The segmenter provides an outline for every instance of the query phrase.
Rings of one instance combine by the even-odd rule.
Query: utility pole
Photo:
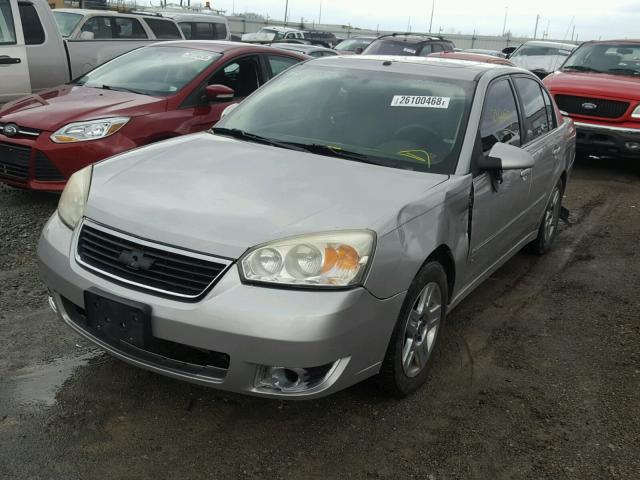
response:
[[[575,30],[575,23],[573,26],[571,38],[572,42],[574,40]]]
[[[504,36],[506,31],[507,18],[508,14],[508,6],[506,6],[505,9],[504,23],[503,24],[502,36]]]
[[[432,0],[432,6],[430,19],[429,28],[429,33],[433,32],[432,31],[433,20],[434,14],[435,0]]]
[[[411,17],[408,18],[408,22],[407,31],[410,32],[411,32]]]
[[[285,9],[284,22],[285,26],[287,24],[288,12],[288,5],[289,1],[287,0],[285,2]]]
[[[537,36],[537,34],[538,24],[540,19],[540,15],[538,14],[537,13],[536,18],[534,32],[533,39],[535,40]]]
[[[322,0],[320,0],[319,13],[318,25],[319,24],[321,24],[322,10]]]
[[[547,24],[546,31],[544,35],[545,40],[549,35],[550,19],[549,17]]]

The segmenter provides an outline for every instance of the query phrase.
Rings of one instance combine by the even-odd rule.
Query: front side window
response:
[[[223,128],[236,129],[282,142],[288,142],[317,153],[342,159],[368,162],[387,167],[426,172],[450,174],[454,173],[468,118],[468,114],[475,86],[473,82],[394,72],[363,70],[339,66],[314,66],[312,62],[289,70],[268,83],[217,125]]]
[[[227,64],[219,70],[208,80],[208,85],[219,84],[227,86],[233,89],[235,94],[235,98],[243,98],[249,95],[259,87],[261,83],[261,79],[259,62],[257,57],[250,56],[232,62]]]
[[[63,37],[69,37],[76,27],[81,20],[83,15],[72,13],[66,12],[62,12],[54,10],[53,13],[58,29]]]
[[[118,17],[93,17],[86,21],[81,30],[84,33],[83,38],[88,39],[146,39],[147,36],[141,24],[137,19]],[[87,34],[92,38],[87,38]]]
[[[158,46],[137,49],[112,60],[81,77],[76,83],[88,87],[105,88],[116,90],[132,91],[139,93],[156,96],[165,96],[170,95],[182,89],[219,58],[220,54],[196,49]]]
[[[532,141],[550,130],[547,111],[541,88],[538,82],[532,79],[523,77],[516,77],[514,81],[523,104],[526,130],[526,142]]]
[[[528,45],[524,45],[518,49],[513,53],[512,58],[527,56],[562,56],[566,57],[570,55],[572,50],[569,47],[565,48],[546,46]]]
[[[272,77],[274,77],[290,67],[294,65],[299,62],[297,59],[286,57],[271,55],[267,56],[267,57],[271,70]]]
[[[40,20],[34,6],[29,3],[18,3],[25,43],[27,45],[36,45],[44,43],[45,39],[45,34]]]
[[[11,6],[8,0],[0,0],[0,45],[16,44],[17,43]]]
[[[155,18],[145,18],[146,22],[152,31],[156,38],[161,39],[181,39],[182,37],[178,28],[176,24],[171,21],[167,20],[163,20]]]
[[[505,143],[520,147],[520,126],[516,102],[511,86],[507,79],[501,79],[491,84],[486,96],[480,126],[480,133],[483,153],[487,153],[496,143]]]

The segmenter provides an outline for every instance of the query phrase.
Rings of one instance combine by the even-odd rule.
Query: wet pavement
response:
[[[308,402],[284,402],[231,395],[177,381],[134,368],[100,352],[66,327],[48,308],[45,289],[38,280],[34,252],[40,228],[57,203],[56,197],[0,188],[0,479],[176,479],[300,478],[541,479],[640,479],[640,254],[640,168],[620,162],[583,161],[577,167],[564,200],[571,211],[571,226],[564,225],[552,251],[542,258],[519,253],[451,313],[429,385],[403,401],[387,398],[369,381],[327,398]]]

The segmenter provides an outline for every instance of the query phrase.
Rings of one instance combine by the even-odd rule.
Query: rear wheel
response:
[[[562,204],[563,188],[563,181],[560,179],[554,188],[549,201],[545,209],[544,215],[538,230],[538,234],[535,240],[528,244],[527,249],[534,254],[541,255],[548,251],[557,234],[561,208]]]
[[[444,322],[448,301],[447,278],[443,268],[438,262],[429,262],[419,272],[409,289],[394,330],[388,348],[378,379],[380,386],[387,392],[397,396],[405,396],[419,388],[427,379]]]

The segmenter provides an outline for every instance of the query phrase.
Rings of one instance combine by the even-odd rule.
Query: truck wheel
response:
[[[538,230],[538,234],[536,239],[527,245],[527,250],[533,254],[542,255],[548,251],[557,234],[561,208],[562,204],[563,188],[563,181],[560,179],[554,188],[549,201],[547,205],[540,225]]]
[[[410,287],[402,307],[377,379],[381,388],[392,395],[402,397],[407,395],[419,388],[426,380],[434,357],[433,353],[437,347],[446,315],[448,300],[447,278],[443,267],[437,262],[428,262],[419,272]]]

